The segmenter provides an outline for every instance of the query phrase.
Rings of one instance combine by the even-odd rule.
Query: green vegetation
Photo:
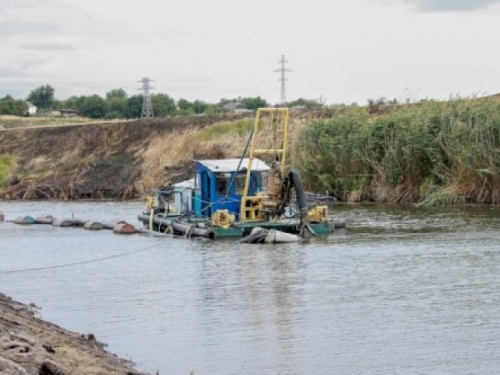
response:
[[[24,117],[5,115],[0,115],[0,132],[2,128],[7,129],[26,127],[55,126],[66,125],[91,123],[93,121],[90,118],[74,117],[67,118],[48,114],[43,116],[35,117]],[[100,122],[105,122],[101,120]]]
[[[205,113],[210,106],[210,104],[204,102],[199,100],[194,100],[196,101],[192,102],[182,98],[178,100],[177,105],[178,110],[177,114],[184,116],[186,116]]]
[[[39,108],[46,109],[51,109],[54,101],[54,93],[55,91],[53,87],[47,84],[39,87],[31,91],[27,99],[29,101],[33,104]]]
[[[298,155],[304,176],[314,190],[332,193],[343,200],[389,202],[420,202],[431,205],[463,203],[500,203],[500,101],[497,97],[484,99],[454,100],[447,102],[431,102],[402,106],[387,106],[377,115],[369,115],[369,108],[353,108],[336,115],[329,120],[317,121],[305,129],[298,143]]]
[[[3,98],[0,99],[0,115],[24,116],[28,108],[27,102],[20,100],[16,100],[11,97],[7,95]]]
[[[252,110],[256,110],[260,108],[268,107],[268,103],[263,99],[259,96],[258,96],[256,97],[241,98],[241,102],[247,109]]]
[[[91,95],[93,96],[87,97],[83,100],[81,105],[79,109],[82,111],[85,116],[93,119],[104,118],[106,114],[107,110],[107,103],[104,99],[97,95]]]
[[[6,156],[0,156],[0,188],[6,187],[5,186],[10,172],[14,166],[14,162],[12,157]]]
[[[238,136],[242,136],[250,133],[253,128],[254,124],[253,120],[240,120],[242,121],[230,122],[224,122],[213,125],[202,129],[197,133],[196,138],[199,141],[205,141],[214,140],[220,137],[229,135],[230,134],[237,134]]]
[[[319,108],[323,107],[324,105],[321,101],[317,100],[313,100],[301,98],[298,99],[287,103],[286,103],[285,107],[304,107],[308,109],[312,109]]]
[[[135,119],[140,118],[142,112],[143,96],[138,94],[130,96],[121,88],[113,89],[106,93],[104,98],[96,94],[87,96],[73,96],[64,100],[55,99],[55,90],[49,83],[33,89],[25,100],[17,100],[8,95],[0,99],[0,115],[27,116],[28,100],[37,107],[37,113],[32,117],[47,116],[74,117],[85,117],[91,119]],[[212,104],[199,100],[190,101],[181,97],[178,101],[164,93],[152,93],[151,98],[152,109],[155,117],[165,117],[203,115],[218,115],[229,111],[223,106],[234,101],[240,103],[243,109],[252,110],[269,106],[268,102],[259,96],[253,97],[240,97],[229,99],[220,99],[218,103]],[[302,106],[309,109],[323,107],[324,103],[320,101],[301,98],[295,101],[287,103],[286,106]]]

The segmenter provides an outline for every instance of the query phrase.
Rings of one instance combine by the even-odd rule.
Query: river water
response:
[[[21,226],[5,222],[0,224],[0,291],[26,303],[33,302],[42,308],[42,317],[69,329],[84,333],[93,333],[114,352],[137,363],[139,369],[167,374],[304,374],[497,374],[500,361],[500,208],[482,207],[428,209],[396,206],[338,206],[337,214],[348,219],[349,227],[326,238],[318,238],[306,243],[287,245],[254,245],[138,235],[120,236],[107,231],[92,232],[77,228],[60,228],[43,225]],[[0,202],[0,208],[9,220],[25,214],[114,221],[122,218],[139,226],[135,217],[142,207],[140,202],[65,203],[61,202]],[[57,268],[53,266],[112,257],[116,258]]]

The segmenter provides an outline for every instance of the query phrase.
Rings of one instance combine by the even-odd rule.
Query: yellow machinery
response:
[[[146,198],[146,206],[144,212],[148,214],[152,211],[158,208],[159,204],[158,199],[156,195],[148,195]]]
[[[282,183],[285,173],[289,119],[289,112],[288,108],[262,108],[257,110],[251,141],[249,155],[249,162],[246,174],[245,184],[241,203],[240,214],[240,220],[243,222],[254,222],[264,220],[263,209],[267,208],[271,210],[278,208],[282,200],[281,191]],[[267,196],[248,196],[250,181],[250,175],[254,158],[267,155],[275,160],[271,164],[268,176]],[[263,125],[262,120],[266,116],[271,118],[270,129],[273,139],[273,145],[266,149],[256,149],[256,140],[260,130]]]
[[[212,225],[217,227],[224,228],[228,228],[234,223],[235,219],[235,215],[228,213],[230,212],[226,209],[222,209],[224,210],[217,210],[212,216]]]
[[[328,206],[324,205],[320,206],[315,206],[308,212],[308,216],[310,223],[318,223],[329,220],[328,219]]]

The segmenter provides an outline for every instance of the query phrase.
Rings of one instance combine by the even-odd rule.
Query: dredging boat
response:
[[[288,108],[264,108],[257,110],[254,125],[241,158],[217,160],[195,160],[196,169],[194,178],[156,191],[148,197],[145,211],[137,218],[152,230],[188,236],[198,236],[212,239],[235,238],[248,242],[290,242],[306,237],[330,234],[334,232],[335,223],[329,214],[332,200],[327,197],[311,196],[305,192],[299,171],[287,169],[286,161],[288,144],[289,112]],[[257,148],[257,134],[264,131],[271,140],[267,146],[261,147],[265,143],[260,137],[259,144],[261,148]]]

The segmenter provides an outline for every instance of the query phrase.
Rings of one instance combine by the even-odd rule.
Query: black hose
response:
[[[310,235],[315,236],[316,234],[312,228],[309,223],[308,215],[308,208],[306,196],[303,186],[301,177],[299,171],[291,170],[288,174],[288,179],[287,186],[286,197],[289,198],[291,187],[295,188],[297,202],[300,213],[301,229],[299,234],[303,237],[307,237],[307,231]]]
[[[287,193],[288,195],[291,188],[294,187],[296,192],[297,202],[301,214],[307,214],[308,210],[306,195],[303,186],[301,177],[299,171],[291,170],[288,175],[290,183]]]

